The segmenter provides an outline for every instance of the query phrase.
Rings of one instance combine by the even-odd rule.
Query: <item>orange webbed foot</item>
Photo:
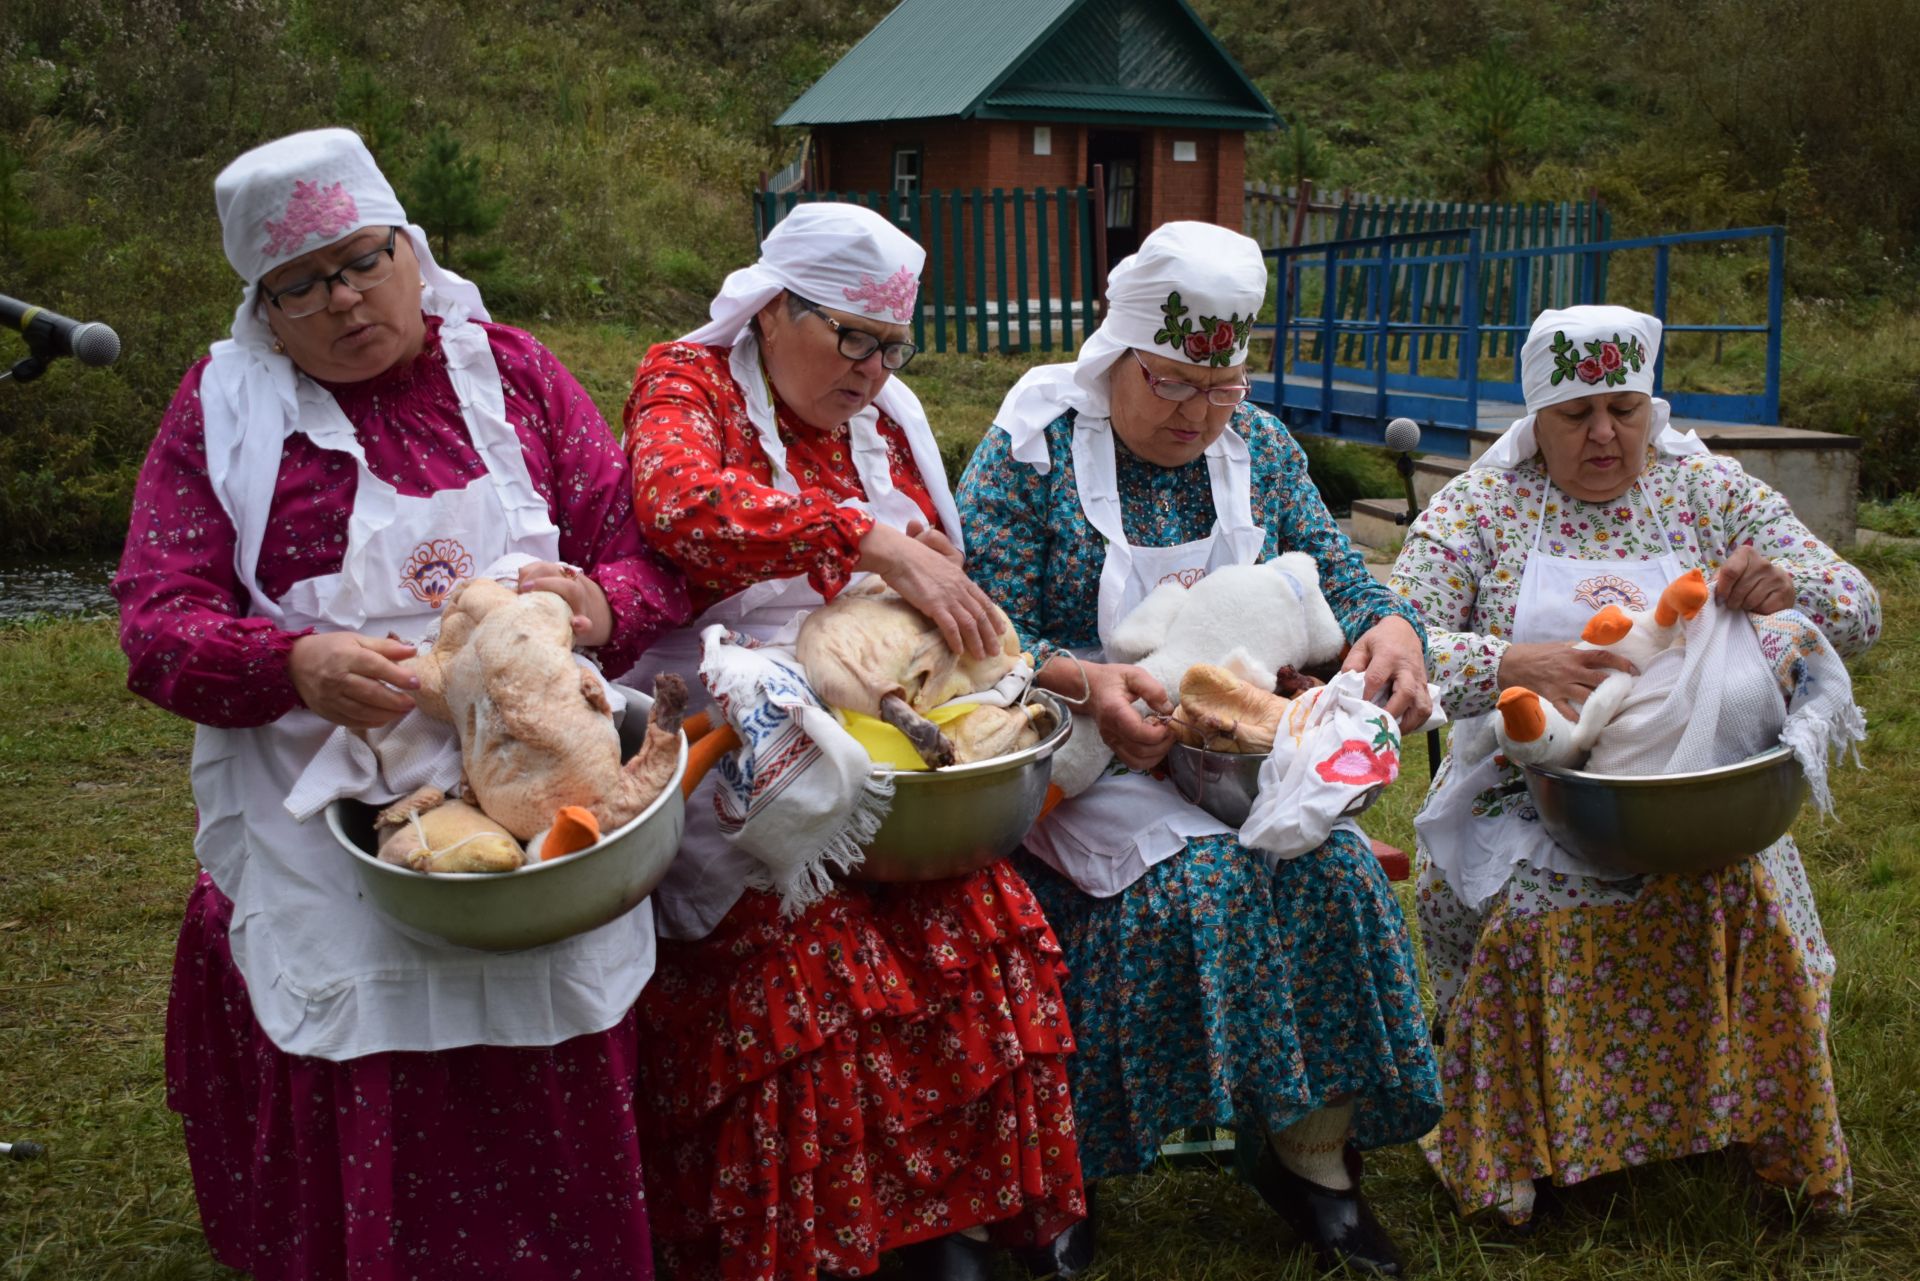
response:
[[[1594,614],[1583,629],[1581,639],[1592,645],[1603,646],[1615,643],[1627,636],[1633,626],[1630,617],[1616,605],[1608,604]]]
[[[581,806],[569,805],[560,808],[556,813],[553,824],[541,844],[539,859],[544,862],[589,848],[598,842],[601,834],[598,822],[590,811]]]
[[[1508,738],[1514,742],[1533,742],[1544,736],[1547,730],[1547,721],[1541,698],[1531,690],[1518,686],[1507,689],[1499,696],[1496,706],[1501,714]]]
[[[1662,627],[1671,626],[1681,618],[1691,619],[1699,613],[1709,598],[1710,592],[1702,571],[1696,568],[1670,583],[1663,591],[1655,613],[1655,622]]]

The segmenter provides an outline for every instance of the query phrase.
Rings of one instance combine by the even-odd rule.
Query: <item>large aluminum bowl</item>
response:
[[[865,844],[865,860],[845,874],[849,879],[880,882],[926,881],[967,874],[988,866],[1017,848],[1041,811],[1050,780],[1051,758],[1071,733],[1071,717],[1065,703],[1050,692],[1035,689],[1029,698],[1046,706],[1056,722],[1036,745],[1002,758],[926,771],[901,771],[876,766],[873,773],[890,777],[895,789],[890,811],[872,840]]]
[[[1268,756],[1264,753],[1230,753],[1199,748],[1175,742],[1166,759],[1168,772],[1182,798],[1202,809],[1217,820],[1237,829],[1244,824],[1258,792],[1258,775]],[[1355,817],[1369,808],[1385,788],[1381,784],[1362,793],[1345,809],[1343,817]]]
[[[374,836],[376,808],[351,800],[334,801],[326,811],[326,823],[348,857],[364,898],[408,934],[487,951],[513,951],[555,942],[606,924],[636,907],[659,884],[678,848],[686,817],[679,783],[687,765],[687,744],[683,735],[673,777],[651,805],[589,850],[506,874],[425,874],[377,860]],[[637,750],[645,731],[643,717],[629,714],[621,734],[623,759]]]
[[[1525,780],[1544,828],[1560,846],[1592,864],[1624,875],[1709,872],[1732,865],[1765,849],[1788,831],[1809,792],[1800,764],[1784,745],[1730,766],[1684,774],[1624,776],[1528,766]]]

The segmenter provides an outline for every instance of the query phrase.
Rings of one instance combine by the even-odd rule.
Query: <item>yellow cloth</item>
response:
[[[849,734],[864,748],[875,763],[899,770],[924,771],[929,767],[914,749],[909,739],[898,729],[881,719],[845,709],[835,708],[835,712],[841,719]],[[962,703],[937,708],[924,715],[936,725],[944,725],[976,709],[980,704]]]

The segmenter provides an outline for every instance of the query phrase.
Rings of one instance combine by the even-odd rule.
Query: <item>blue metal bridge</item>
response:
[[[1533,316],[1546,307],[1618,301],[1659,317],[1667,327],[1654,384],[1681,423],[1778,424],[1784,278],[1784,228],[1757,227],[1549,247],[1488,250],[1477,227],[1389,234],[1269,250],[1277,291],[1272,372],[1254,378],[1254,398],[1280,415],[1294,432],[1376,444],[1390,419],[1405,415],[1422,425],[1424,450],[1466,458],[1476,428],[1503,428],[1521,413],[1520,350]],[[1712,334],[1715,344],[1764,342],[1764,366],[1745,377],[1762,385],[1751,391],[1666,390],[1665,380],[1676,337]],[[1712,259],[1718,264],[1690,274],[1682,314],[1717,313],[1714,323],[1677,323],[1670,317],[1677,254],[1690,262]],[[1756,309],[1764,295],[1764,323],[1726,321],[1728,304]],[[1715,384],[1742,372],[1731,368]]]

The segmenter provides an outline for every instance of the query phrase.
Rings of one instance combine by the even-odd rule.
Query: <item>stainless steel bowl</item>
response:
[[[1238,829],[1244,824],[1258,792],[1258,773],[1268,757],[1266,753],[1230,753],[1199,748],[1175,742],[1166,758],[1168,772],[1182,798],[1197,806],[1221,822]],[[1368,789],[1344,810],[1343,817],[1354,817],[1367,810],[1384,790],[1382,786]]]
[[[651,805],[588,851],[503,874],[425,874],[377,860],[374,830],[377,809],[354,800],[335,801],[326,811],[326,824],[348,856],[364,897],[407,934],[488,951],[513,951],[555,942],[606,924],[636,907],[659,884],[678,848],[684,826],[684,803],[679,785],[687,763],[687,744],[683,735],[673,777]],[[643,719],[630,715],[621,733],[623,758],[637,750],[644,732]]]
[[[1624,776],[1528,766],[1525,780],[1546,832],[1562,847],[1589,862],[1624,875],[1707,872],[1726,867],[1765,849],[1789,830],[1808,794],[1806,779],[1790,749],[1782,746],[1730,766],[1684,774]]]
[[[1042,809],[1051,775],[1051,758],[1071,732],[1071,717],[1065,703],[1050,692],[1035,689],[1029,698],[1046,706],[1056,722],[1035,746],[1002,758],[929,771],[898,771],[877,766],[873,773],[891,777],[895,789],[890,811],[872,840],[866,843],[864,861],[846,874],[849,879],[880,882],[928,881],[966,874],[985,867],[1016,849]]]

